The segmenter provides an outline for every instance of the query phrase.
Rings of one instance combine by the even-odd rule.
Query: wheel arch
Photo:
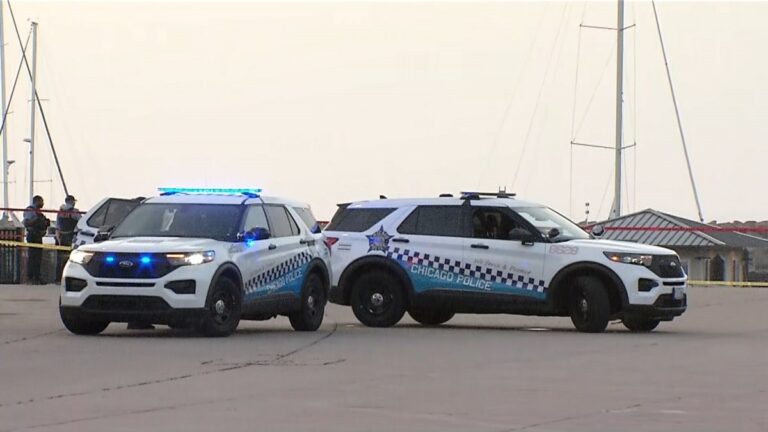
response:
[[[219,266],[211,279],[206,297],[206,304],[214,285],[219,278],[226,277],[232,279],[236,284],[240,290],[241,294],[245,295],[244,288],[244,282],[239,268],[233,262],[226,262]]]
[[[330,274],[327,266],[325,262],[321,259],[316,257],[311,260],[308,265],[302,284],[306,281],[307,276],[313,273],[318,273],[322,279],[323,287],[326,296],[328,295],[330,288]]]
[[[342,304],[349,305],[350,303],[351,290],[356,280],[363,274],[368,271],[375,269],[383,269],[396,277],[400,282],[406,293],[406,305],[412,304],[414,295],[414,290],[412,282],[403,268],[391,259],[382,256],[372,255],[368,255],[357,259],[348,265],[339,279],[338,286],[342,293]]]
[[[548,301],[552,306],[555,313],[560,315],[567,314],[567,303],[569,292],[569,281],[578,276],[594,276],[601,280],[608,291],[611,308],[611,314],[618,314],[628,303],[628,296],[624,282],[621,279],[613,270],[601,264],[587,261],[588,262],[579,262],[571,264],[558,271],[550,283],[548,293]]]

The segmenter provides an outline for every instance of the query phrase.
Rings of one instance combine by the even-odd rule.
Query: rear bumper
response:
[[[684,295],[682,299],[675,300],[671,294],[663,294],[651,305],[626,305],[623,310],[623,316],[638,317],[648,319],[657,319],[665,321],[671,320],[676,317],[681,315],[687,310],[687,294]]]
[[[157,324],[168,324],[191,323],[200,320],[205,312],[205,308],[172,308],[163,298],[153,296],[91,295],[79,306],[60,306],[60,314],[95,321],[124,322],[143,322]]]

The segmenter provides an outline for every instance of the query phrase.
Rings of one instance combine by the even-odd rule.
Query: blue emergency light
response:
[[[262,188],[158,188],[158,191],[163,195],[186,194],[206,194],[229,195],[243,195],[254,198],[259,196],[262,191]]]

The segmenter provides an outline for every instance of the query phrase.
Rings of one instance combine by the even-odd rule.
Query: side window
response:
[[[249,207],[246,216],[243,228],[245,232],[255,228],[264,228],[269,229],[269,224],[268,224],[266,215],[262,206],[260,205],[254,205]]]
[[[295,222],[283,206],[275,205],[268,205],[264,207],[270,223],[272,237],[287,237],[297,235],[299,234],[299,229]]]
[[[528,233],[528,230],[512,218],[510,214],[502,208],[484,207],[473,209],[471,218],[472,230],[472,237],[479,238],[501,240],[509,240]]]
[[[462,237],[461,220],[462,207],[458,206],[420,206],[415,209],[401,224],[398,228],[399,233],[406,234],[458,237]]]
[[[98,228],[104,225],[105,217],[109,206],[112,200],[108,200],[91,215],[87,221],[87,225],[94,228]]]
[[[115,200],[111,200],[106,213],[103,224],[104,225],[114,226],[120,223],[139,203],[138,201]]]
[[[309,229],[312,233],[318,232],[317,227],[317,222],[314,216],[309,208],[299,207],[293,207],[293,209],[299,216]]]
[[[325,229],[328,231],[362,232],[367,230],[380,221],[395,210],[394,208],[351,208],[340,206],[330,223]]]

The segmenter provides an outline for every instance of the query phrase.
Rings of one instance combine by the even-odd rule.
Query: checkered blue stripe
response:
[[[404,263],[420,265],[429,267],[444,271],[452,272],[461,275],[480,279],[489,282],[502,284],[516,288],[543,293],[546,288],[544,281],[522,275],[516,275],[512,273],[483,266],[475,265],[447,258],[443,258],[433,255],[396,247],[387,251],[387,257],[391,258]]]
[[[297,269],[310,262],[313,256],[305,250],[276,265],[259,273],[247,281],[245,285],[245,290],[247,294],[263,286],[267,285],[276,279]]]

